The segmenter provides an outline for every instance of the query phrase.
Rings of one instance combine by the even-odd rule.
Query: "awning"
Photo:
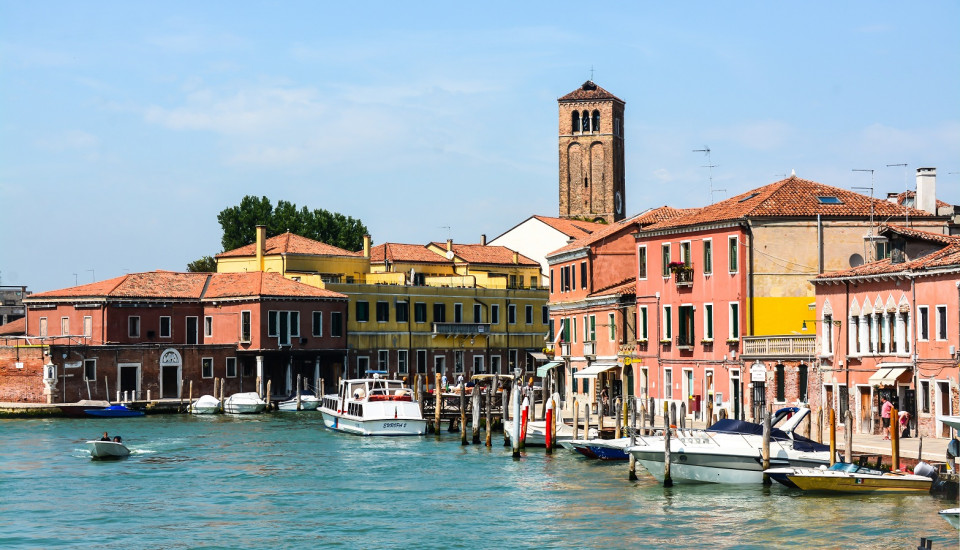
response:
[[[619,366],[617,363],[595,363],[590,366],[574,374],[574,378],[596,378],[598,374]]]
[[[555,361],[539,366],[536,373],[538,377],[544,377],[550,369],[554,368],[558,366],[563,365],[563,361]]]
[[[893,386],[902,374],[907,371],[907,366],[898,366],[896,367],[888,367],[878,368],[877,372],[876,372],[869,377],[869,382],[871,385],[882,386]]]
[[[528,352],[529,355],[534,359],[538,361],[547,361],[548,359],[547,355],[541,352]]]

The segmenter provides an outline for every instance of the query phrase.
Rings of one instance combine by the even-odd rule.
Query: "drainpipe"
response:
[[[746,228],[748,239],[748,259],[746,267],[748,271],[747,276],[747,291],[748,317],[749,335],[755,335],[754,290],[754,235],[752,229],[752,222],[748,219],[746,223]],[[742,342],[743,334],[740,334]]]
[[[917,329],[911,330],[911,338],[912,342],[911,349],[911,360],[913,372],[915,395],[919,393],[920,388],[919,383],[920,379],[917,364],[918,352],[917,347]],[[913,273],[910,271],[911,291],[912,298],[911,301],[911,317],[916,311],[916,279]],[[916,408],[916,398],[915,401],[915,409],[913,412],[914,416],[917,420],[917,431],[914,435],[919,437],[919,420]]]
[[[817,236],[818,258],[818,274],[822,274],[824,271],[823,227],[822,219],[820,214],[817,214]]]

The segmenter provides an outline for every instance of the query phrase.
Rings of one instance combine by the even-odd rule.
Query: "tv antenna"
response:
[[[895,164],[887,164],[886,167],[902,167],[904,176],[904,186],[906,194],[904,196],[903,206],[904,206],[905,221],[905,225],[909,227],[909,213],[908,200],[909,189],[907,177],[907,163],[899,163]]]
[[[703,152],[708,159],[708,164],[700,167],[707,167],[709,171],[710,203],[714,203],[714,192],[726,192],[726,189],[713,189],[712,172],[712,168],[719,166],[717,165],[713,165],[711,157],[711,149],[706,144],[703,149],[692,150],[695,152]]]
[[[870,193],[870,218],[867,239],[872,245],[874,238],[873,234],[874,218],[874,169],[851,169],[855,172],[869,172],[871,175],[871,184],[869,187],[859,186],[853,186],[852,189],[865,190],[869,189]],[[873,252],[872,259],[876,260],[875,254],[876,250],[873,246]]]

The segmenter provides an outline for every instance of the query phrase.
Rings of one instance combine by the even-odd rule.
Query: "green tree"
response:
[[[187,272],[216,272],[216,260],[211,256],[204,256],[196,261],[190,262],[187,266]]]

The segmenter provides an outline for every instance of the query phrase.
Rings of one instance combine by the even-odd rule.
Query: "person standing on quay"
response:
[[[884,397],[881,397],[882,406],[881,407],[881,416],[885,441],[890,439],[890,429],[891,413],[893,406],[891,402]]]

